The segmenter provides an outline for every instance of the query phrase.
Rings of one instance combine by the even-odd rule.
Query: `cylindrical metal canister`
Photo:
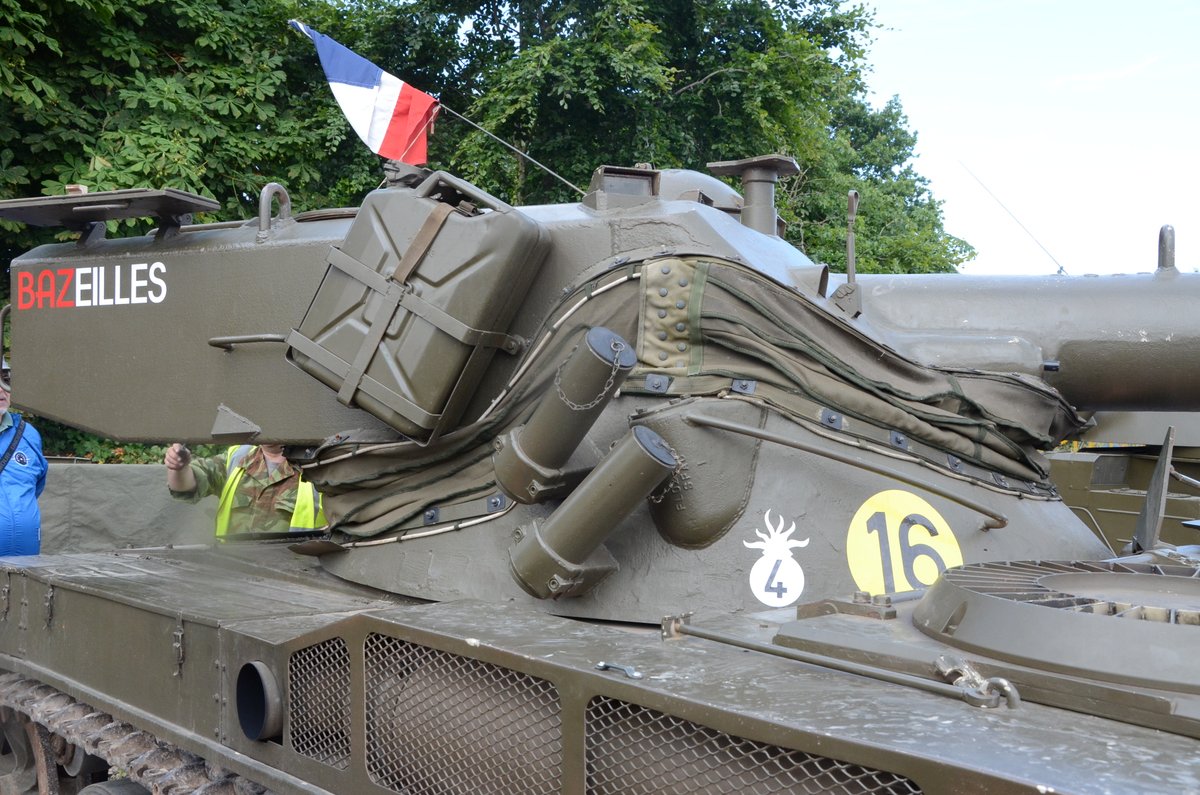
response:
[[[584,342],[572,352],[556,374],[553,390],[544,395],[528,422],[504,436],[494,457],[494,464],[498,485],[514,500],[526,504],[542,501],[555,492],[550,485],[636,363],[636,353],[623,338],[605,327],[594,327],[587,332]]]
[[[587,591],[616,568],[611,559],[596,559],[595,554],[617,525],[675,469],[677,459],[662,437],[647,427],[637,426],[611,451],[540,527],[535,523],[521,529],[521,539],[510,549],[511,571],[522,588],[532,595],[542,598],[578,595]]]

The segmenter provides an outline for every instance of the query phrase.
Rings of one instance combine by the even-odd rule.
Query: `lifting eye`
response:
[[[282,707],[279,686],[274,676],[266,664],[260,661],[252,661],[243,665],[239,672],[236,685],[236,706],[239,723],[245,736],[252,740],[268,740],[280,737],[282,730]]]

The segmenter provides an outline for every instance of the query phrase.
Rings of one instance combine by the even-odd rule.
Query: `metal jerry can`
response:
[[[520,343],[505,333],[548,252],[549,236],[535,220],[465,181],[436,171],[414,188],[387,188],[369,194],[341,244],[331,248],[327,271],[300,325],[288,336],[288,356],[296,365],[337,391],[340,403],[361,407],[413,439],[428,441],[455,427],[497,348],[516,353]]]

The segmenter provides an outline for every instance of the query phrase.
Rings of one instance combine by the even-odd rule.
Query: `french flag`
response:
[[[416,165],[424,164],[427,159],[427,132],[436,113],[437,100],[405,83],[332,39],[296,20],[290,20],[289,24],[314,42],[331,89],[341,109],[354,130],[372,151],[384,157]]]

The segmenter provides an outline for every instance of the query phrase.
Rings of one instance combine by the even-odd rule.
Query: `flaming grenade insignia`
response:
[[[811,539],[796,542],[789,537],[797,529],[794,521],[787,531],[783,530],[784,516],[780,516],[778,524],[773,526],[769,508],[763,516],[769,533],[754,530],[760,541],[743,541],[745,547],[764,550],[762,556],[750,570],[749,581],[752,592],[759,601],[771,607],[786,607],[796,602],[803,592],[805,581],[803,569],[793,556],[792,549],[806,547]]]

